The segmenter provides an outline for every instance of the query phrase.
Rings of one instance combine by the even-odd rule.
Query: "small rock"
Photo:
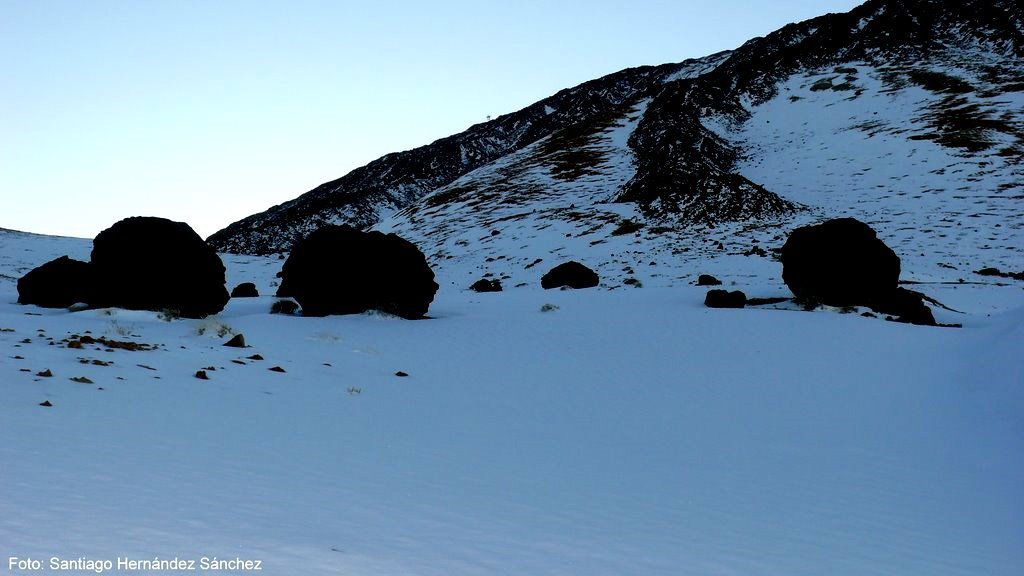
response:
[[[279,366],[275,366],[268,369],[271,371],[282,373],[285,373],[286,371],[285,369]]]
[[[43,377],[53,377],[53,373],[50,369],[46,369],[42,371],[41,371],[36,374],[36,376]]]
[[[570,261],[557,266],[544,275],[541,280],[542,288],[547,289],[566,287],[577,289],[583,289],[597,286],[599,282],[598,274],[586,266],[576,261]]]
[[[299,310],[299,306],[294,300],[277,300],[271,307],[270,314],[278,314],[293,315]]]
[[[710,290],[707,294],[704,304],[708,307],[715,308],[744,308],[747,300],[746,295],[741,291],[729,291],[718,289],[716,290]]]
[[[264,358],[259,354],[254,354],[254,355],[247,357],[247,359],[257,361],[264,360]]]
[[[194,374],[195,378],[203,380],[209,380],[209,376],[208,376],[206,371],[204,370],[199,370]]]
[[[238,285],[231,291],[230,298],[251,298],[259,296],[257,288],[255,284],[251,282],[246,282]]]
[[[407,373],[403,371],[397,371],[395,374],[395,376],[400,377],[407,377],[409,376],[408,373]]]
[[[39,406],[47,407],[51,407],[53,406],[51,402],[47,400],[41,403],[39,403]]]
[[[477,292],[499,292],[503,290],[502,286],[499,280],[493,279],[488,279],[484,278],[477,281],[469,287],[470,289]]]
[[[83,376],[78,376],[80,377],[74,377],[70,378],[73,382],[85,384],[93,384],[94,382],[88,378]]]
[[[236,335],[224,344],[224,346],[228,347],[245,348],[246,346],[244,335],[240,333]]]
[[[713,276],[706,274],[700,274],[697,281],[697,286],[715,286],[720,285],[723,283]]]

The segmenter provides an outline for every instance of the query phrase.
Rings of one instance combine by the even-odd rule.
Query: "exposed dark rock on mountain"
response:
[[[66,308],[77,303],[86,302],[88,298],[88,287],[91,282],[91,268],[89,263],[71,259],[67,256],[61,256],[34,269],[18,280],[17,287],[19,295],[18,304],[32,304],[49,308]]]
[[[782,249],[783,279],[795,296],[803,300],[835,306],[871,305],[880,301],[897,288],[900,272],[900,261],[897,255],[881,241],[869,226],[853,218],[828,220],[822,224],[798,228],[792,232]]]
[[[243,298],[258,297],[259,295],[258,291],[254,283],[250,282],[246,282],[237,285],[231,292],[230,297],[233,298]]]
[[[593,287],[598,285],[599,281],[598,274],[586,266],[576,261],[571,261],[556,266],[543,276],[541,280],[541,284],[544,289],[549,289],[565,287],[580,289]]]
[[[117,307],[141,310],[173,310],[188,318],[201,318],[221,311],[230,297],[225,287],[225,268],[217,253],[187,224],[154,217],[133,217],[121,221],[100,233],[94,240],[91,261],[94,279],[88,303],[96,307]]]
[[[729,291],[721,289],[714,289],[707,292],[704,304],[706,307],[715,308],[744,308],[747,302],[747,298],[744,292],[740,291]]]
[[[1024,47],[1020,7],[1014,2],[983,0],[872,0],[845,14],[830,14],[797,24],[791,24],[770,35],[747,42],[719,66],[704,75],[667,84],[651,103],[630,141],[638,161],[637,173],[618,198],[623,201],[636,201],[651,214],[677,213],[682,222],[713,224],[720,221],[753,219],[791,211],[797,207],[729,170],[740,152],[703,126],[702,117],[719,116],[731,123],[746,120],[743,98],[758,104],[775,95],[778,82],[797,71],[854,60],[881,61],[890,56],[902,61],[914,55],[924,55],[947,45],[968,46],[982,42],[1019,55]]]
[[[439,286],[423,254],[411,243],[393,234],[386,235],[379,232],[362,232],[351,227],[331,225],[320,228],[295,245],[282,270],[282,282],[276,295],[296,298],[305,316],[323,316],[331,314],[349,314],[377,310],[409,319],[423,318]]]
[[[477,168],[563,129],[593,121],[651,92],[668,79],[686,69],[702,70],[721,58],[717,56],[681,63],[627,69],[558,93],[521,110],[469,128],[464,132],[413,150],[389,154],[336,180],[326,183],[295,199],[239,221],[211,236],[208,241],[220,251],[263,255],[287,250],[296,241],[322,225],[345,223],[362,229],[375,223],[383,216],[406,207],[436,189]]]

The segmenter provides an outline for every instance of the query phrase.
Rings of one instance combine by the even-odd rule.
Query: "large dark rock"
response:
[[[715,308],[744,308],[747,302],[747,296],[741,291],[729,291],[721,289],[714,289],[707,292],[704,304],[708,307]]]
[[[32,304],[49,308],[66,308],[76,303],[86,302],[88,298],[88,290],[91,280],[91,268],[89,263],[71,259],[67,256],[61,256],[34,269],[18,280],[17,287],[19,295],[18,302],[22,304]]]
[[[88,303],[97,307],[117,307],[142,310],[175,310],[183,317],[199,318],[216,313],[223,309],[229,298],[225,285],[225,267],[217,254],[188,224],[155,217],[133,217],[118,222],[98,235],[93,242],[92,263],[94,280]]]
[[[348,314],[377,310],[409,319],[423,318],[439,287],[423,254],[416,246],[394,234],[375,232],[362,232],[346,225],[328,225],[317,230],[297,243],[283,266],[281,274],[282,281],[277,293],[279,297],[289,296],[297,300],[305,316],[322,316],[330,314]]]
[[[595,272],[586,266],[576,261],[569,261],[555,267],[543,276],[541,280],[541,284],[544,289],[550,289],[564,287],[579,289],[597,286],[599,282],[599,277]]]
[[[835,306],[872,305],[888,297],[897,287],[900,271],[900,260],[894,252],[880,240],[869,226],[853,218],[842,218],[794,230],[782,249],[783,280],[798,299]]]

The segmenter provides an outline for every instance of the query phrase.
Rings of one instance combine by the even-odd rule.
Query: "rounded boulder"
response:
[[[172,310],[187,318],[201,318],[221,311],[230,298],[225,285],[225,268],[219,256],[188,224],[155,217],[132,217],[120,221],[100,233],[94,240],[91,261],[94,279],[88,303],[95,307],[116,307],[139,310]]]
[[[887,297],[897,288],[900,271],[900,260],[893,250],[880,240],[871,226],[852,218],[842,218],[795,229],[782,248],[783,280],[797,298],[834,306],[871,305]]]
[[[397,235],[378,232],[363,232],[347,225],[329,225],[318,229],[296,244],[282,268],[277,296],[294,298],[302,308],[303,316],[319,316],[361,313],[372,309],[410,319],[422,318],[427,312],[439,287],[423,253],[413,244]]]
[[[72,259],[65,255],[37,267],[18,280],[17,287],[19,304],[31,304],[49,308],[66,308],[78,303],[87,302],[91,280],[91,268],[89,263]]]
[[[553,268],[541,278],[542,288],[547,289],[566,287],[580,289],[594,287],[599,284],[598,274],[588,267],[576,261],[569,261]]]

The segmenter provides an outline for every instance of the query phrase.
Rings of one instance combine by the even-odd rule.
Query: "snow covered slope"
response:
[[[262,254],[286,252],[294,241],[325,224],[346,223],[361,227],[369,226],[472,170],[520,149],[559,130],[604,117],[609,111],[638,100],[667,82],[700,75],[723,61],[729,53],[721,53],[680,63],[627,69],[562,91],[523,109],[471,127],[466,131],[413,150],[389,154],[334,181],[326,183],[292,200],[241,220],[212,235],[209,240],[218,250],[235,253]]]
[[[938,312],[941,320],[963,322],[964,329],[925,328],[837,313],[784,310],[713,310],[702,307],[703,289],[690,286],[620,290],[544,291],[535,285],[492,295],[453,289],[446,269],[429,321],[405,321],[373,314],[320,318],[269,315],[271,298],[233,300],[222,314],[203,320],[166,320],[151,312],[96,310],[74,313],[18,305],[11,276],[65,252],[87,254],[90,242],[0,233],[0,553],[7,557],[74,560],[260,560],[263,573],[381,575],[568,574],[1017,575],[1024,562],[1024,462],[1017,455],[1024,438],[1024,282],[936,285],[934,295],[967,313]],[[721,255],[706,262],[756,294],[778,292],[781,284],[762,271],[768,260]],[[254,280],[263,294],[272,290],[280,259],[225,256],[231,283]],[[250,349],[222,347],[231,333],[244,333]],[[625,127],[609,127],[609,140],[620,138]]]
[[[727,53],[673,65],[624,71],[565,91],[531,107],[418,150],[382,160],[271,211],[239,222],[210,239],[221,250],[261,254],[286,249],[295,238],[324,223],[377,224],[418,240],[441,267],[454,258],[520,283],[524,264],[571,254],[601,267],[612,285],[631,276],[621,270],[636,267],[628,238],[613,239],[602,230],[642,230],[640,244],[658,246],[653,261],[661,267],[680,254],[703,255],[709,226],[717,229],[710,245],[736,253],[758,253],[780,240],[787,228],[821,217],[904,209],[906,217],[893,222],[928,238],[905,244],[908,251],[950,259],[955,251],[938,245],[957,237],[946,225],[957,216],[1001,220],[980,224],[991,230],[992,260],[1010,265],[1019,230],[1012,218],[1020,209],[1024,67],[1024,25],[1019,5],[1005,0],[872,0],[845,14],[831,14],[788,26]],[[497,254],[469,225],[502,223],[524,241]],[[921,228],[910,222],[917,213],[931,215]],[[558,228],[566,240],[554,242],[546,230]],[[922,202],[898,207],[900,194]],[[501,260],[517,263],[511,267],[483,265]]]

